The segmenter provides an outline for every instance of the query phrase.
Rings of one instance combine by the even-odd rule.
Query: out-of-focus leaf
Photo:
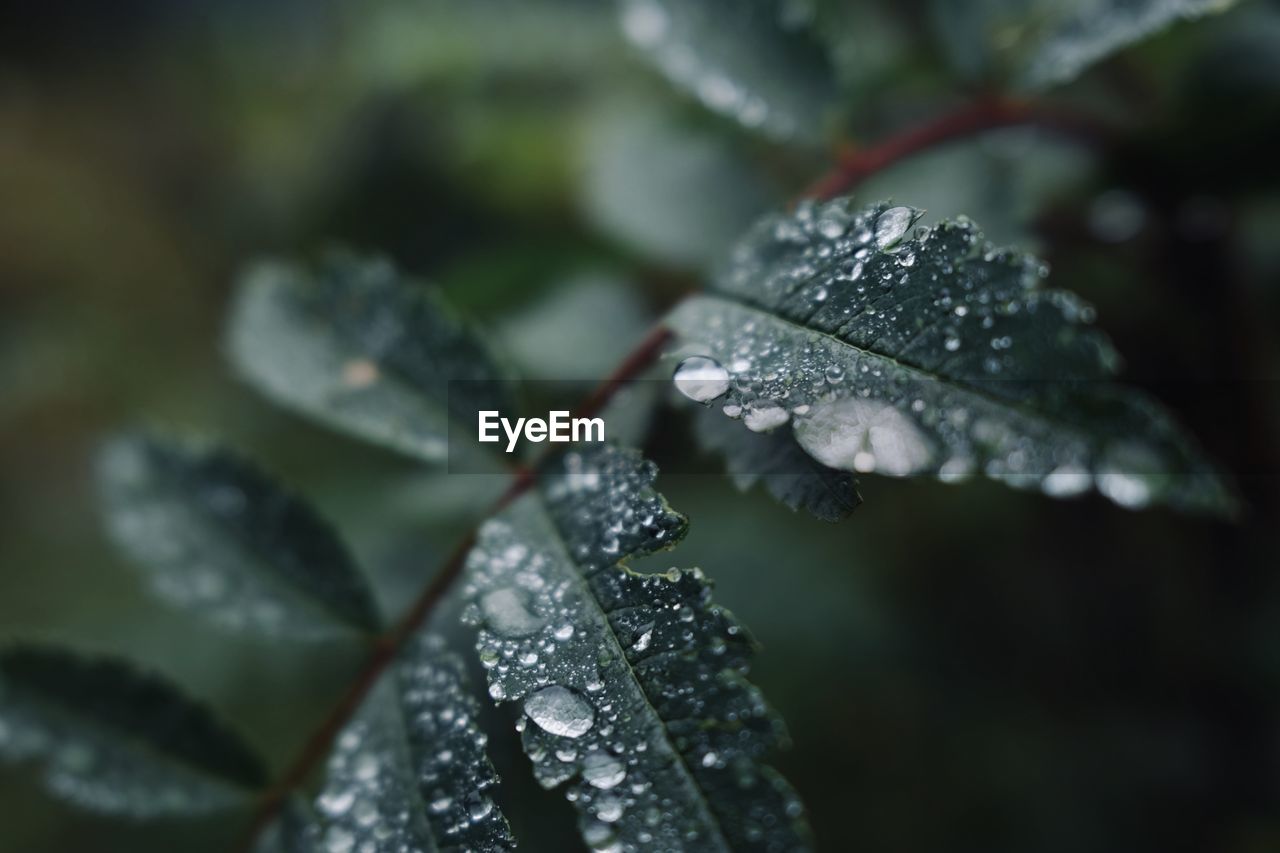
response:
[[[413,0],[376,0],[352,5],[347,26],[351,66],[377,83],[416,86],[424,80],[453,80],[465,84],[480,75],[579,75],[598,71],[619,45],[610,6],[591,0],[434,0],[424,3]]]
[[[652,317],[632,286],[618,278],[602,274],[588,274],[572,278],[536,304],[508,318],[499,328],[497,336],[505,352],[525,378],[533,380],[600,380],[642,339]]]
[[[858,209],[843,199],[820,205],[805,203],[795,213],[767,216],[743,239],[708,294],[685,302],[668,318],[688,353],[695,351],[715,365],[687,394],[706,403],[724,396],[726,412],[757,433],[786,428],[809,454],[829,468],[902,476],[931,473],[951,482],[976,473],[1059,497],[1096,489],[1123,506],[1135,508],[1161,502],[1184,510],[1231,512],[1233,496],[1190,438],[1154,400],[1113,382],[1119,361],[1105,335],[1092,328],[1093,310],[1072,294],[1040,286],[1048,270],[1032,256],[992,247],[965,217],[911,233],[920,211],[881,203]]]
[[[611,107],[595,111],[585,126],[582,207],[591,224],[641,254],[678,266],[704,267],[716,259],[757,216],[778,202],[779,196],[729,137],[690,125],[687,119],[651,104],[628,104],[625,108]]]
[[[266,779],[260,761],[237,736],[220,726],[207,711],[169,683],[114,660],[82,658],[64,651],[30,646],[12,648],[0,654],[0,756],[15,761],[34,760],[42,763],[45,784],[51,792],[89,810],[143,817],[206,813],[242,805]]]
[[[634,453],[604,445],[555,457],[540,471],[538,487],[485,525],[468,562],[468,618],[482,625],[478,642],[481,662],[488,668],[491,697],[521,704],[523,741],[538,780],[548,788],[567,783],[566,795],[579,808],[582,836],[593,849],[802,850],[808,845],[801,805],[788,784],[758,759],[785,737],[780,721],[744,676],[755,644],[731,614],[711,602],[709,582],[697,568],[642,576],[627,567],[627,560],[673,546],[685,534],[686,522],[651,488],[657,469]]]
[[[692,94],[710,109],[775,138],[821,139],[835,97],[834,74],[823,46],[812,35],[813,8],[807,4],[772,0],[706,0],[619,0],[623,32],[672,83]]]
[[[130,434],[108,443],[99,459],[99,480],[108,528],[117,544],[145,570],[154,592],[171,603],[193,609],[223,626],[297,637],[323,637],[376,630],[379,623],[371,592],[334,530],[303,501],[287,493],[248,461],[224,449],[187,442]]]
[[[1093,63],[1178,21],[1224,10],[1234,4],[1232,0],[998,0],[933,0],[931,7],[939,38],[956,67],[972,76],[1005,76],[1024,86],[1041,87],[1069,81]]]
[[[271,399],[345,432],[430,461],[445,459],[450,420],[472,429],[479,409],[511,410],[507,380],[481,340],[430,291],[416,281],[400,276],[388,261],[332,253],[313,275],[294,265],[266,262],[254,266],[242,279],[230,319],[226,343],[232,362],[247,380]]]
[[[926,151],[880,171],[859,185],[859,194],[866,198],[907,198],[936,220],[966,215],[981,223],[986,237],[994,242],[1034,250],[1037,241],[1031,227],[1037,214],[1056,198],[1086,185],[1094,161],[1087,149],[1075,142],[1035,128],[1005,128]]]
[[[486,739],[476,726],[477,701],[464,690],[464,673],[458,657],[446,652],[440,637],[427,636],[414,639],[338,738],[313,816],[299,803],[291,804],[273,829],[269,850],[292,853],[315,850],[339,850],[386,853],[414,850],[504,851],[515,847],[508,824],[488,793],[498,780],[485,752]]]
[[[838,521],[848,516],[861,502],[855,477],[848,472],[827,467],[805,453],[789,435],[780,432],[758,433],[746,430],[711,406],[696,412],[695,433],[702,446],[722,455],[735,485],[745,491],[760,481],[771,496],[793,510],[801,509],[824,521]]]

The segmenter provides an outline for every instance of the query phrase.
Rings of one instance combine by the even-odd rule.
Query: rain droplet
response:
[[[1056,468],[1045,477],[1041,484],[1041,488],[1046,495],[1053,497],[1068,497],[1078,495],[1088,491],[1092,484],[1092,477],[1088,471],[1080,467],[1072,465],[1063,465]]]
[[[524,705],[525,713],[542,729],[552,734],[572,738],[579,737],[591,729],[594,723],[594,710],[589,702],[574,690],[558,685],[554,685],[542,689],[526,698]]]
[[[544,621],[528,610],[523,596],[517,589],[506,587],[486,593],[480,600],[480,607],[487,625],[491,630],[505,637],[517,638],[527,636],[536,632],[542,628]]]
[[[610,789],[619,784],[625,777],[626,773],[625,768],[621,761],[604,752],[594,752],[587,755],[583,761],[583,778],[593,787],[601,789]]]
[[[888,209],[881,213],[876,222],[874,238],[878,248],[887,249],[897,243],[907,231],[913,218],[913,212],[911,208],[898,206]]]
[[[785,424],[790,419],[790,413],[777,403],[771,400],[761,400],[752,403],[744,412],[743,421],[748,428],[754,432],[764,432]]]
[[[701,403],[706,403],[726,393],[729,388],[729,373],[717,360],[703,356],[692,356],[681,361],[674,372],[673,380],[678,390],[687,397]]]

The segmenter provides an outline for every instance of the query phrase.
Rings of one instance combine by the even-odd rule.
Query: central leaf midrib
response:
[[[1083,435],[1091,443],[1095,438],[1090,432],[1088,426],[1064,420],[1041,409],[1030,407],[1025,403],[992,394],[970,384],[965,380],[940,374],[914,364],[902,361],[891,355],[860,347],[829,332],[794,321],[772,310],[740,297],[717,291],[710,291],[702,298],[716,298],[750,311],[804,333],[816,335],[852,350],[865,357],[885,362],[898,370],[981,399],[987,404],[1015,411],[1031,419],[1039,420],[1056,427]]]

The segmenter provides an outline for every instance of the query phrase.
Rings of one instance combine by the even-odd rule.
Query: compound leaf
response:
[[[488,793],[498,780],[485,752],[486,739],[476,725],[478,702],[464,690],[465,677],[460,659],[445,650],[442,639],[429,635],[413,639],[340,735],[329,762],[326,780],[312,813],[303,802],[290,802],[260,849],[292,853],[317,850],[358,850],[364,853],[397,853],[408,850],[506,851],[516,846],[506,821]]]
[[[746,0],[706,2],[699,0],[620,0],[623,33],[673,84],[697,97],[706,107],[776,139],[820,139],[835,98],[834,71],[823,46],[815,38],[811,30],[813,10],[801,4],[767,0]]]
[[[709,580],[697,569],[642,575],[627,567],[628,559],[673,546],[685,534],[686,522],[651,488],[657,469],[633,452],[602,445],[553,457],[540,471],[538,486],[485,525],[468,562],[468,618],[481,625],[478,648],[495,700],[520,703],[523,713],[518,725],[538,781],[548,788],[567,783],[566,795],[579,808],[582,836],[593,849],[804,850],[809,842],[801,805],[789,785],[758,759],[786,737],[781,722],[745,677],[755,644],[731,614],[711,601]]]
[[[667,320],[681,340],[680,352],[700,360],[683,388],[702,403],[722,399],[721,410],[755,432],[787,430],[809,455],[828,468],[902,476],[930,473],[951,482],[979,472],[1019,487],[1038,487],[1051,496],[1074,495],[1094,487],[1117,503],[1137,508],[1159,501],[1188,511],[1231,512],[1233,496],[1184,431],[1148,396],[1113,382],[1119,361],[1106,337],[1091,326],[1093,309],[1071,294],[1041,286],[1048,270],[1030,255],[992,248],[965,217],[909,233],[921,212],[880,202],[858,210],[842,199],[763,218],[740,243],[708,293],[679,305]]]
[[[281,262],[260,262],[244,276],[231,312],[226,345],[234,365],[253,386],[278,403],[353,435],[432,462],[446,458],[450,421],[474,428],[477,409],[510,410],[507,379],[477,335],[465,325],[433,293],[414,280],[404,278],[384,258],[362,259],[344,252],[329,255],[314,273]]]
[[[220,726],[205,708],[185,696],[172,684],[116,660],[83,658],[62,650],[22,645],[0,653],[0,756],[15,761],[34,760],[42,763],[45,785],[55,794],[89,810],[142,817],[205,813],[243,805],[266,780],[258,758],[237,736]]]
[[[99,459],[99,480],[109,532],[120,547],[145,570],[153,590],[166,601],[201,612],[220,625],[298,637],[316,638],[377,630],[379,620],[371,593],[351,557],[331,527],[303,501],[287,493],[251,463],[225,449],[195,443],[128,434],[107,444]]]

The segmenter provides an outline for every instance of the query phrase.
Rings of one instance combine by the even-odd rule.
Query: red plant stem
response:
[[[304,783],[329,752],[340,731],[355,714],[380,677],[394,661],[401,647],[420,629],[460,575],[477,537],[477,529],[473,528],[457,543],[446,561],[398,622],[374,640],[370,653],[352,682],[320,724],[307,739],[298,755],[273,786],[263,794],[249,826],[236,849],[248,853],[259,835],[281,810],[290,794]],[[616,370],[590,393],[575,413],[579,418],[597,414],[619,390],[653,362],[671,336],[670,330],[658,324],[623,361]],[[531,488],[536,481],[535,466],[518,468],[506,489],[486,514],[486,518],[499,512]]]
[[[989,96],[965,105],[922,124],[893,135],[881,143],[868,148],[848,150],[841,155],[835,168],[812,184],[804,193],[804,197],[827,200],[848,191],[873,174],[916,153],[943,143],[995,128],[1020,125],[1036,125],[1069,135],[1092,139],[1100,135],[1103,129],[1096,121],[1058,109],[1054,109],[1015,99]]]

